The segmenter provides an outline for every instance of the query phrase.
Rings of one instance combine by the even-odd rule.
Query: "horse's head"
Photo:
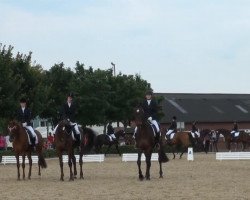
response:
[[[134,109],[134,118],[136,126],[142,125],[145,121],[145,117],[143,108],[139,107],[138,107]]]
[[[116,137],[125,137],[126,134],[124,130],[119,130],[115,133]]]
[[[64,132],[69,133],[71,132],[71,128],[70,121],[66,119],[65,119],[61,121],[60,121],[58,125],[58,128],[56,129],[56,133]]]
[[[9,137],[10,135],[9,141],[12,142],[13,142],[14,139],[16,134],[17,134],[19,130],[21,125],[16,121],[12,120],[14,121],[10,121],[8,125]]]

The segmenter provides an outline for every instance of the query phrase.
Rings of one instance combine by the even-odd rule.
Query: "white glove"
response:
[[[152,121],[152,117],[150,117],[149,116],[148,121]]]
[[[28,126],[27,125],[26,121],[25,123],[22,123],[23,128],[24,127]]]

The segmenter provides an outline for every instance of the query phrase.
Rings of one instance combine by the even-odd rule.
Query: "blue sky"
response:
[[[47,69],[59,62],[64,62],[67,67],[74,67],[76,60],[95,68],[107,69],[111,67],[110,62],[115,62],[118,71],[128,74],[134,74],[138,73],[152,84],[153,89],[157,92],[168,92],[231,93],[250,93],[249,83],[250,79],[250,1],[246,0],[174,0],[86,0],[82,1],[78,0],[0,0],[0,43],[15,46],[15,51],[19,51],[24,53],[33,52],[33,59]]]

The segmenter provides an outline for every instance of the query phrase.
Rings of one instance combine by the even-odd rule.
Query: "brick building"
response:
[[[233,121],[237,121],[240,129],[250,129],[250,94],[203,94],[181,93],[157,93],[156,96],[162,96],[164,100],[163,100],[161,105],[164,115],[160,122],[162,127],[168,127],[170,122],[171,122],[172,116],[176,116],[178,123],[178,128],[185,130],[190,130],[193,121],[197,121],[197,128],[202,129],[206,128],[213,129],[221,128],[232,129]]]

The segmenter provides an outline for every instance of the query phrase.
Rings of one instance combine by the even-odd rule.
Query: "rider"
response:
[[[61,113],[62,119],[66,119],[70,121],[70,124],[73,128],[74,135],[77,142],[80,142],[80,131],[78,125],[75,121],[75,117],[77,110],[75,103],[73,101],[73,93],[69,93],[67,97],[67,101],[62,107]]]
[[[173,116],[172,119],[172,121],[169,128],[168,129],[167,133],[166,134],[166,140],[170,140],[171,133],[172,134],[177,132],[177,124],[176,120],[177,120],[176,116]]]
[[[238,123],[235,121],[233,125],[233,128],[231,132],[232,137],[235,137],[235,135],[238,131],[239,133],[238,127]]]
[[[194,133],[192,134],[196,137],[194,138],[199,138],[200,134],[198,131],[198,130],[196,126],[196,121],[194,121],[192,125],[192,128],[191,133]]]
[[[31,121],[31,112],[29,108],[27,108],[27,102],[25,98],[21,98],[20,101],[20,107],[17,111],[16,115],[17,121],[19,121],[26,130],[27,128],[29,134],[30,138],[30,141],[33,148],[35,147],[35,146],[38,142],[37,136],[32,126]]]
[[[152,124],[156,127],[156,134],[155,139],[156,143],[159,143],[160,135],[161,135],[159,125],[156,119],[157,117],[157,105],[156,101],[152,98],[153,94],[153,92],[151,91],[147,91],[145,95],[145,98],[143,102],[142,103],[142,107],[144,111],[145,118]],[[134,133],[133,138],[135,138],[135,135],[137,131],[137,127],[136,126]]]
[[[147,91],[145,97],[144,101],[142,103],[142,107],[144,111],[144,114],[146,118],[149,122],[155,126],[156,130],[156,135],[155,137],[156,143],[159,143],[160,135],[161,135],[159,125],[157,121],[157,110],[158,112],[157,104],[155,100],[154,98],[153,100],[153,93],[150,89],[150,91]]]
[[[111,123],[110,121],[107,127],[107,135],[109,135],[111,140],[112,141],[116,140],[116,137],[114,133],[114,129],[112,125],[112,121]]]

